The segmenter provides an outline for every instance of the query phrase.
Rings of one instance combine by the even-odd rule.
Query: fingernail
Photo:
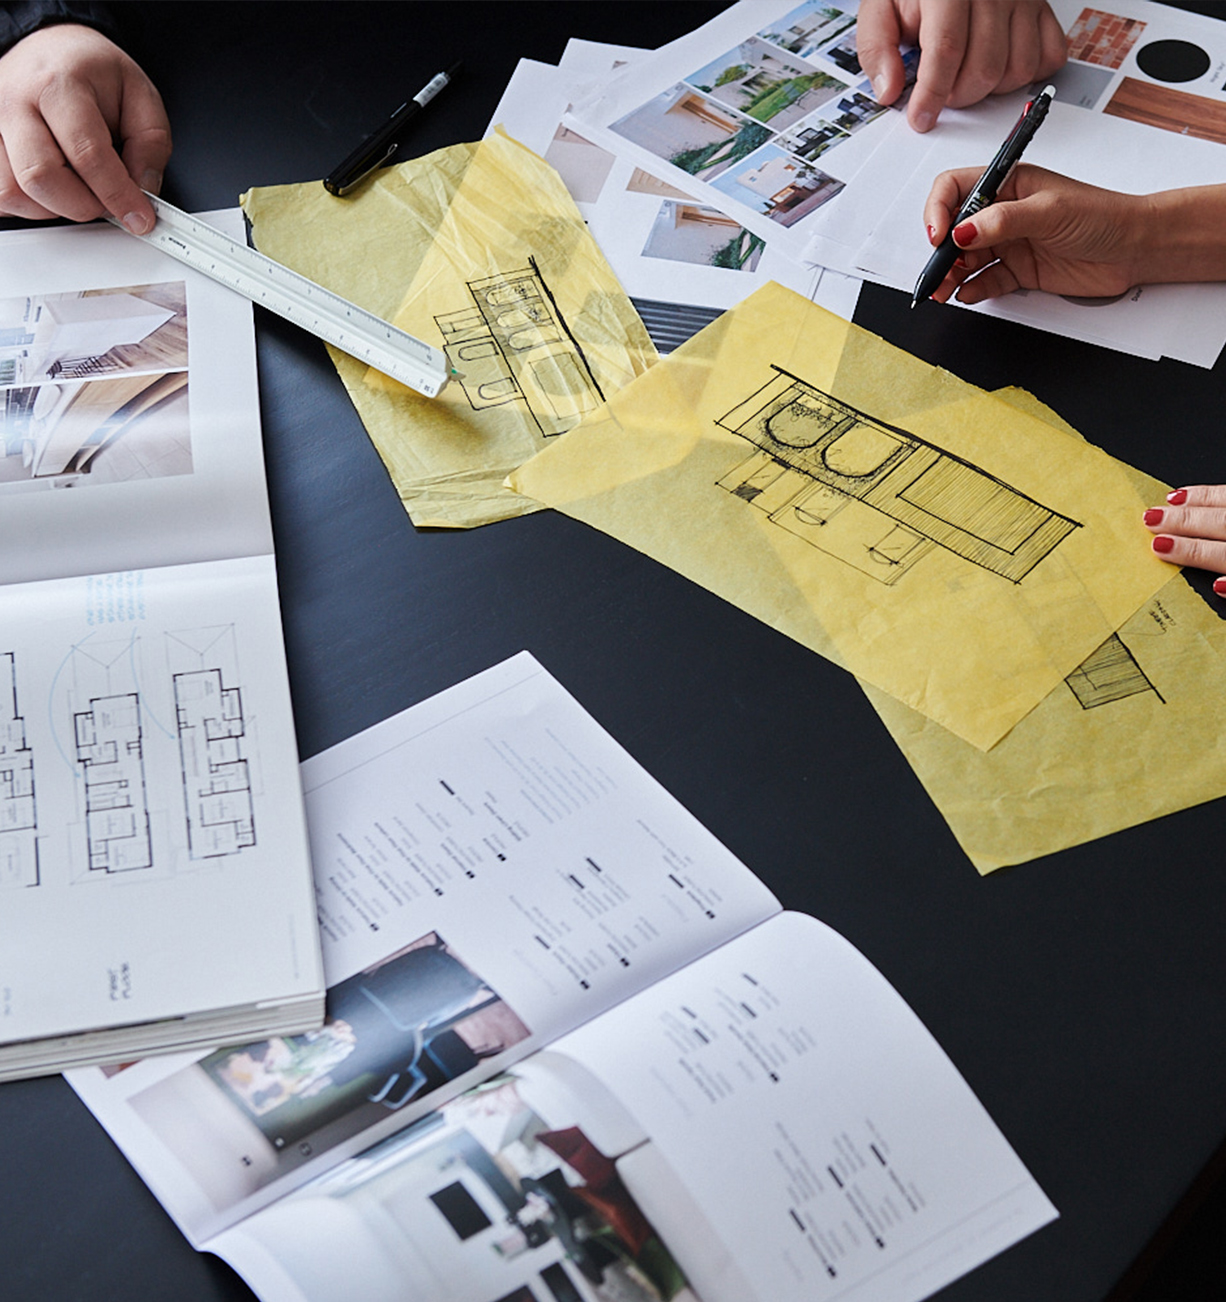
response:
[[[1159,525],[1162,521],[1164,514],[1163,509],[1147,509],[1144,513],[1143,519],[1146,526],[1154,526]]]
[[[1185,503],[1187,499],[1187,490],[1184,488],[1179,488],[1169,493],[1166,498],[1167,502],[1172,505],[1181,505]]]
[[[926,228],[928,237],[930,244],[936,244],[935,227],[929,223]]]
[[[886,81],[884,75],[879,75],[871,78],[871,83],[873,90],[874,96],[880,103],[886,90]]]
[[[955,243],[964,247],[974,241],[977,237],[977,230],[975,224],[970,221],[966,221],[954,228],[953,235]]]
[[[1153,551],[1159,554],[1167,554],[1174,548],[1175,540],[1169,536],[1161,535],[1154,538],[1152,542],[1152,547]]]
[[[921,111],[916,114],[912,124],[915,130],[922,133],[929,131],[935,124],[937,116],[929,111]]]
[[[123,216],[122,223],[127,230],[135,235],[144,235],[149,228],[149,222],[145,216],[136,212],[132,212]]]
[[[163,176],[161,171],[154,169],[148,169],[142,173],[141,182],[141,188],[148,192],[155,193],[159,193],[162,182]]]
[[[1213,589],[1215,593],[1220,596],[1226,596],[1226,577],[1220,577],[1213,582]]]
[[[955,260],[954,265],[960,269],[965,269],[967,266],[967,262],[965,256],[959,255]]]

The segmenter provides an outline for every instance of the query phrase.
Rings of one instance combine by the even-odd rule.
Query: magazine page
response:
[[[486,1078],[779,910],[777,901],[753,875],[672,798],[525,652],[502,664],[350,739],[302,765],[327,981],[329,1018],[322,1031],[218,1050],[197,1061],[146,1061],[118,1074],[76,1073],[69,1079],[196,1244],[315,1174],[404,1126],[478,1079]]]
[[[266,1302],[399,1302],[732,1302],[801,1302],[853,1298],[884,1302],[916,1302],[1052,1218],[1052,1208],[934,1041],[875,969],[835,933],[809,918],[784,914],[440,1108],[210,1241]]]
[[[634,1179],[633,1164],[621,1164],[623,1179],[706,1302],[812,1302],[816,1299],[917,1302],[1054,1218],[1056,1212],[935,1040],[884,977],[846,941],[812,917],[784,913],[556,1043],[554,1053],[574,1059],[613,1090],[701,1209],[701,1237],[690,1241],[691,1210],[674,1206]],[[719,1271],[704,1269],[707,1242],[727,1244],[750,1287],[725,1288]]]
[[[821,222],[825,205],[837,205],[842,190],[900,118],[906,96],[889,108],[878,103],[856,57],[856,0],[741,0],[701,28],[630,65],[575,104],[566,121],[578,134],[741,223],[770,245],[799,258]],[[903,51],[910,79],[918,56],[910,49]]]
[[[259,424],[252,311],[250,302],[106,222],[0,234],[0,583],[272,553]],[[236,210],[204,215],[235,238],[243,238],[242,214]]]
[[[0,586],[0,1063],[38,1065],[38,1051],[64,1062],[83,1061],[88,1044],[53,1043],[56,1036],[130,1026],[131,1044],[201,1044],[191,1018],[215,1010],[252,1005],[241,1025],[254,1029],[271,1023],[256,1006],[305,999],[299,1026],[318,1016],[322,985],[304,815],[271,556]],[[216,1023],[202,1042],[216,1042]]]
[[[572,1059],[546,1050],[447,1103],[409,1127],[224,1232],[206,1245],[233,1265],[264,1302],[403,1302],[698,1302],[700,1295],[678,1256],[645,1211],[639,1188],[685,1223],[685,1246],[720,1290],[700,1297],[745,1300],[752,1295],[725,1246],[718,1242],[693,1204],[644,1132],[603,1083]]]

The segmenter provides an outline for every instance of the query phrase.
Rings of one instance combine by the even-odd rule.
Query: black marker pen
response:
[[[372,171],[391,162],[400,145],[400,138],[407,125],[435,96],[455,79],[462,65],[458,62],[445,72],[439,73],[415,96],[396,111],[385,125],[366,139],[324,179],[323,185],[332,194],[341,196],[350,192]]]

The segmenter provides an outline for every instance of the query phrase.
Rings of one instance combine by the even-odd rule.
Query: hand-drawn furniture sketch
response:
[[[1154,693],[1162,704],[1166,702],[1117,633],[1113,634],[1064,680],[1084,710],[1090,709],[1148,691]]]
[[[40,884],[33,752],[27,742],[25,724],[18,707],[15,655],[11,652],[0,653],[0,888],[34,886]]]
[[[891,586],[936,546],[1018,584],[1079,525],[962,459],[901,428],[880,421],[774,365],[774,377],[716,423],[752,443],[759,450],[720,479],[719,486],[767,514],[774,523],[826,553]]]
[[[527,267],[467,283],[474,307],[434,318],[443,336],[444,350],[471,405],[477,411],[513,402],[521,403],[543,437],[565,433],[605,399],[581,348],[571,332],[533,257]]]

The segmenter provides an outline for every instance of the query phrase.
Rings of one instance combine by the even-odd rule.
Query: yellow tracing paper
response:
[[[994,745],[1169,579],[1170,569],[1150,554],[1140,516],[1147,503],[1116,460],[819,308],[773,283],[763,287],[614,397],[598,412],[510,477],[512,486],[649,554],[882,689],[981,749]]]
[[[1226,622],[1177,574],[997,745],[985,754],[868,683],[861,685],[966,853],[981,873],[1049,854],[1226,794]],[[1028,394],[1010,390],[997,395],[1080,437]],[[1134,469],[1129,475],[1149,504],[1162,503],[1167,487]]]
[[[472,526],[537,510],[539,506],[503,486],[507,475],[657,360],[651,340],[553,168],[504,134],[477,144],[458,145],[378,173],[353,196],[339,200],[316,183],[254,189],[242,198],[258,249],[446,352],[458,372],[437,400],[427,400],[331,347],[331,357],[416,526]]]

